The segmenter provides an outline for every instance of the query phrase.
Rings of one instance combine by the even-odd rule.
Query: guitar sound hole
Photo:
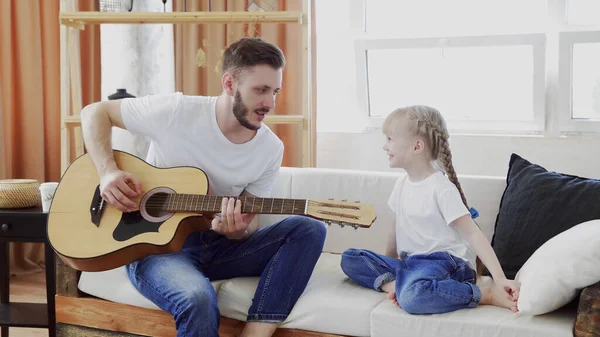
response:
[[[169,194],[164,192],[157,192],[149,197],[145,204],[145,209],[148,215],[158,218],[170,214],[166,211]]]

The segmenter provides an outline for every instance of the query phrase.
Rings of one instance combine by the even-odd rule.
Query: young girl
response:
[[[389,156],[389,167],[402,168],[407,171],[407,177],[398,179],[389,198],[388,204],[395,214],[395,222],[388,243],[385,256],[368,250],[349,249],[342,254],[341,268],[350,278],[363,286],[388,293],[387,298],[407,312],[413,314],[427,314],[442,313],[484,304],[500,306],[516,311],[520,284],[506,278],[495,254],[486,238],[472,218],[464,195],[452,164],[445,120],[436,109],[425,106],[410,106],[393,111],[386,119],[383,126],[383,133],[388,137],[384,149]],[[489,270],[494,281],[488,288],[479,288],[475,283],[480,272],[479,257]],[[445,173],[438,170],[439,164]]]

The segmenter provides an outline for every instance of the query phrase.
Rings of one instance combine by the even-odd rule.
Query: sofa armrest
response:
[[[600,282],[585,288],[582,290],[578,306],[574,332],[574,337],[600,337]]]
[[[71,297],[82,297],[83,293],[79,292],[78,285],[79,279],[81,272],[74,269],[64,264],[65,263],[57,255],[55,259],[56,281],[56,295],[59,295]]]

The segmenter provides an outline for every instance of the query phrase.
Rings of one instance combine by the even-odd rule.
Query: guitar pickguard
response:
[[[158,232],[159,227],[164,223],[164,221],[154,222],[149,221],[143,217],[139,211],[134,211],[127,213],[122,213],[121,219],[118,224],[113,233],[113,238],[117,241],[125,241],[130,239],[138,235],[149,232]]]

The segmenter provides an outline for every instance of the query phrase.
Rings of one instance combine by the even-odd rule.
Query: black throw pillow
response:
[[[580,223],[595,219],[600,219],[600,180],[584,178],[576,176],[548,171],[544,168],[532,163],[513,153],[510,160],[506,187],[502,197],[495,225],[495,232],[491,243],[507,278],[514,279],[519,270],[536,250],[551,238],[566,230]]]

